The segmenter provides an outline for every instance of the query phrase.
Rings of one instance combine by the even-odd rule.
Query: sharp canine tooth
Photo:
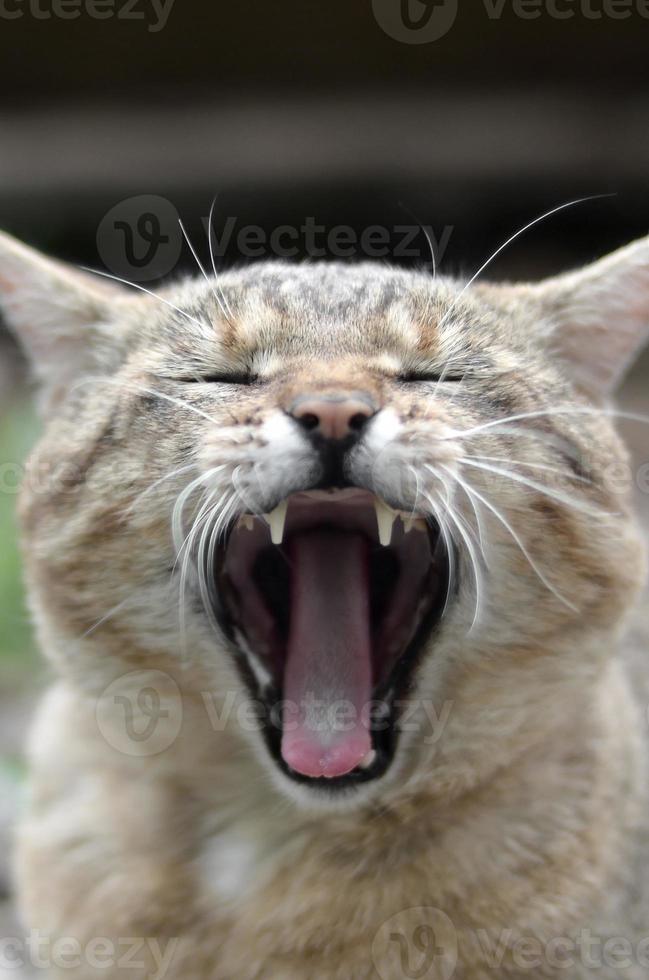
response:
[[[391,542],[392,531],[392,527],[397,515],[390,507],[377,497],[375,497],[374,502],[377,520],[379,540],[382,546],[389,546]]]
[[[360,762],[358,764],[359,769],[368,769],[373,763],[376,757],[376,752],[374,749],[370,749]]]
[[[273,544],[278,545],[282,543],[288,503],[286,498],[269,514],[264,515],[267,522],[270,528],[271,540]]]

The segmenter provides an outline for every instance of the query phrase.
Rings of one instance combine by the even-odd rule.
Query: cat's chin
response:
[[[262,730],[272,760],[285,777],[318,793],[339,794],[382,777],[394,760],[399,728],[399,704],[410,687],[419,658],[450,599],[453,586],[446,537],[435,522],[408,511],[391,508],[365,489],[353,488],[307,490],[291,494],[266,516],[243,515],[224,542],[206,555],[205,580],[209,587],[211,609],[231,643],[233,655],[252,697],[261,707]]]

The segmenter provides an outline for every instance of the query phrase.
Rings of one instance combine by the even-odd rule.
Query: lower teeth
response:
[[[369,768],[372,765],[376,758],[376,752],[374,749],[370,749],[360,762],[358,764],[358,768],[365,770]]]

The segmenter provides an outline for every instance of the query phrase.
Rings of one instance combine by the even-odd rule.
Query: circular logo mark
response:
[[[424,44],[434,42],[447,34],[454,24],[458,10],[458,0],[372,0],[372,8],[375,19],[384,32],[397,41],[409,44]]]
[[[457,933],[450,918],[442,911],[433,907],[413,907],[397,913],[384,922],[375,935],[372,945],[372,956],[375,968],[382,980],[393,980],[397,976],[409,980],[450,980],[456,967],[458,954]]]
[[[107,269],[116,276],[136,282],[145,282],[167,275],[176,265],[182,252],[182,233],[176,208],[164,197],[153,195],[139,195],[121,201],[106,214],[98,227],[96,239],[98,252]]]
[[[131,671],[112,682],[99,697],[96,708],[96,718],[98,727],[105,740],[111,747],[128,756],[143,757],[157,755],[171,746],[179,734],[182,723],[182,698],[180,690],[173,679],[162,671]]]

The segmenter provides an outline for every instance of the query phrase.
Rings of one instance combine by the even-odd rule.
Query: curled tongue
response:
[[[306,776],[331,778],[344,775],[354,769],[372,748],[368,716],[372,687],[368,543],[362,535],[327,530],[298,534],[291,539],[289,551],[291,563],[291,613],[284,679],[285,706],[281,750],[285,762],[294,770]]]

